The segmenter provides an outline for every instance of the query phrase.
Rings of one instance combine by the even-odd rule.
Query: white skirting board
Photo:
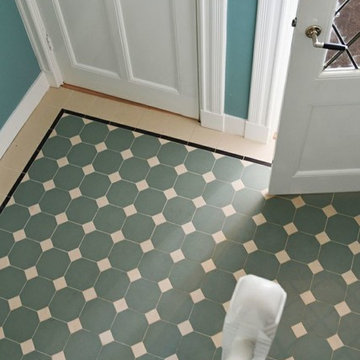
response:
[[[10,145],[13,141],[20,130],[36,107],[40,102],[43,97],[49,88],[49,84],[46,76],[44,72],[41,72],[37,78],[28,90],[21,101],[0,130],[0,160]]]
[[[200,116],[202,126],[212,129],[228,133],[244,136],[244,138],[262,143],[267,143],[269,140],[271,132],[271,129],[259,124],[255,124],[248,121],[239,117],[234,116],[226,114],[219,114],[203,111],[201,111]]]

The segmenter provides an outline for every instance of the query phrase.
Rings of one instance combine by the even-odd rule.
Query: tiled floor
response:
[[[359,241],[360,193],[273,197],[266,196],[270,168],[115,126],[67,115],[56,126],[0,217],[0,358],[30,360],[115,360],[120,359],[217,360],[221,358],[221,331],[226,310],[237,279],[247,272],[280,282],[288,294],[285,312],[270,354],[271,359],[355,360],[360,358],[360,246]]]
[[[272,161],[276,141],[272,141],[267,145],[249,141],[237,135],[227,134],[201,127],[199,123],[195,120],[145,107],[114,101],[64,88],[51,88],[20,132],[9,149],[0,161],[0,204],[7,194],[47,130],[60,110],[64,108],[109,120],[178,138],[188,141],[192,141],[207,146],[251,157],[268,162]]]

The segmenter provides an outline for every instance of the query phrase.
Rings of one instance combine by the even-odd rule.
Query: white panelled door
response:
[[[308,26],[317,25],[323,28],[318,40],[327,42],[332,27],[335,11],[349,1],[325,0],[300,0],[297,15],[297,25],[294,32],[290,61],[278,137],[269,190],[271,194],[309,193],[322,192],[360,191],[360,71],[351,63],[348,53],[331,52],[327,54],[325,49],[313,47],[312,40],[306,37],[305,31]],[[358,40],[351,42],[360,30],[360,8],[342,9],[347,12],[347,17],[353,15],[359,29],[347,29],[348,19],[341,20],[341,10],[334,22],[341,37],[335,35],[334,29],[331,38],[332,42],[340,43],[342,38],[347,45],[350,40],[349,53],[358,62],[360,58]],[[328,68],[324,69],[324,63],[339,55]]]
[[[81,0],[56,0],[48,1],[36,0],[51,39],[59,66],[63,75],[64,82],[171,111],[195,118],[199,118],[196,31],[196,2],[192,0]]]

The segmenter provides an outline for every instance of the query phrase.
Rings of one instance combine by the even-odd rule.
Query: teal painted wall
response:
[[[253,49],[255,34],[257,4],[257,0],[228,0],[227,37],[226,68],[225,99],[225,113],[231,115],[247,119],[248,117],[248,109],[250,93],[251,74],[252,70]]]
[[[0,0],[0,94],[0,128],[4,125],[6,121],[17,106],[31,85],[40,73],[40,69],[27,36],[24,26],[14,0]]]

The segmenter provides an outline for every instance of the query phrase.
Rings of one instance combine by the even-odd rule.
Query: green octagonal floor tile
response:
[[[97,144],[103,142],[109,132],[109,130],[105,124],[99,122],[91,121],[91,122],[85,125],[82,130],[80,134],[82,141],[92,144]]]
[[[28,171],[28,174],[31,179],[34,180],[41,182],[45,182],[52,179],[58,169],[57,161],[43,157],[39,159],[35,160]]]
[[[318,258],[319,250],[320,245],[316,239],[313,235],[309,235],[301,232],[297,232],[297,233],[290,235],[286,246],[286,250],[288,254],[292,259],[307,263],[310,263]]]
[[[241,160],[234,158],[224,156],[216,160],[212,171],[216,178],[220,180],[231,182],[239,180],[243,171],[243,166]]]
[[[164,165],[160,164],[151,168],[147,176],[146,180],[149,185],[150,186],[159,190],[166,190],[172,187],[173,187],[174,184],[177,177],[177,174],[174,168]]]
[[[359,225],[357,223],[354,219],[347,216],[337,214],[328,219],[326,227],[326,232],[330,239],[337,242],[344,244],[349,244],[357,240],[358,233],[359,229]]]
[[[173,323],[178,324],[183,322],[188,319],[193,306],[193,303],[188,293],[176,289],[172,289],[162,294],[157,309],[161,319]]]
[[[357,313],[360,313],[360,282],[358,281],[348,286],[346,297],[345,301],[351,310]]]
[[[84,330],[81,330],[71,335],[68,341],[64,350],[65,355],[67,360],[93,360],[97,359],[97,356],[101,349],[101,343],[99,337],[95,334],[88,332]]]
[[[162,211],[166,201],[166,198],[163,192],[154,189],[148,188],[148,189],[141,191],[137,197],[136,201],[135,201],[134,205],[138,212],[146,214],[152,216],[157,214]]]
[[[297,210],[294,219],[294,223],[298,230],[303,232],[312,234],[314,235],[324,231],[325,225],[327,219],[326,216],[322,210],[314,207],[305,205]]]
[[[192,173],[189,172],[179,175],[175,183],[174,188],[177,194],[184,197],[192,199],[198,197],[202,194],[206,184],[202,176]]]
[[[236,283],[235,277],[231,274],[221,270],[217,269],[210,272],[205,275],[204,280],[201,286],[201,289],[206,298],[222,304],[230,300],[235,287]]]
[[[148,216],[140,214],[134,214],[134,215],[127,217],[124,225],[122,230],[125,237],[126,238],[140,243],[150,238],[155,225],[152,219]]]
[[[98,153],[93,162],[93,166],[95,170],[101,173],[107,174],[111,174],[118,171],[120,167],[122,162],[122,158],[120,154],[111,150],[105,150],[99,153]]]
[[[268,251],[273,253],[277,253],[285,248],[285,244],[288,236],[283,227],[275,224],[265,223],[259,226],[258,225],[255,235],[254,240],[256,244],[259,249]]]
[[[111,332],[112,332],[114,339],[120,342],[131,346],[143,340],[143,338],[148,325],[145,315],[131,309],[127,309],[118,314],[112,326]]]
[[[213,360],[221,360],[222,356],[222,348],[220,347],[219,349],[218,347],[215,351],[213,358]]]
[[[360,357],[360,351],[346,347],[342,347],[334,352],[332,360],[345,360],[343,359],[350,360],[358,360]]]
[[[315,275],[312,283],[311,290],[316,299],[334,305],[344,300],[345,296],[345,292],[347,287],[345,282],[341,276],[325,270]]]
[[[83,197],[79,197],[71,201],[71,202],[66,212],[68,219],[76,223],[83,224],[88,222],[92,220],[98,208],[95,200]]]
[[[313,333],[322,338],[327,338],[335,334],[337,331],[339,320],[339,316],[337,312],[333,306],[325,303],[316,301],[306,306],[302,321],[305,328],[308,332]]]
[[[352,270],[357,277],[358,278],[360,278],[360,254],[354,256],[354,260],[352,268]]]
[[[100,298],[96,298],[86,303],[86,304],[81,314],[80,319],[83,328],[92,332],[99,334],[107,330],[109,330],[114,319],[116,314],[113,304]]]
[[[63,117],[62,117],[56,126],[56,133],[62,136],[65,136],[70,138],[74,136],[79,134],[84,125],[83,119],[79,117],[74,115],[67,115]]]
[[[190,322],[194,330],[207,335],[212,336],[222,331],[223,326],[226,312],[221,304],[206,299],[195,304],[192,312],[190,318]]]
[[[108,256],[109,253],[113,245],[113,242],[111,238],[108,234],[98,231],[93,231],[93,232],[86,234],[81,244],[80,249],[82,256],[91,260],[98,261]]]
[[[129,148],[131,145],[134,139],[134,135],[133,135],[132,131],[125,129],[121,128],[117,128],[111,131],[110,131],[105,141],[106,146],[110,149],[116,151],[120,152],[125,150]]]
[[[69,152],[67,156],[67,158],[70,164],[75,165],[82,167],[83,167],[92,163],[97,153],[97,152],[94,146],[89,144],[84,143],[80,143],[73,146]]]
[[[204,192],[202,196],[207,204],[217,207],[223,207],[227,205],[231,204],[234,195],[234,191],[233,187],[229,184],[221,181],[216,180],[207,184],[205,188]]]
[[[57,224],[54,216],[43,213],[38,213],[30,218],[25,228],[25,232],[28,237],[32,239],[37,241],[41,241],[45,240],[49,238],[53,232]]]
[[[12,247],[15,242],[12,234],[6,231],[0,229],[0,240],[1,238],[0,245],[0,257],[4,257],[4,256],[8,255],[8,254]]]
[[[172,260],[169,254],[164,253],[157,250],[152,250],[152,251],[145,253],[139,264],[138,268],[143,278],[146,278],[150,280],[156,281],[160,281],[168,277],[171,268],[173,264]]]
[[[97,229],[111,234],[121,229],[125,219],[125,215],[124,210],[119,208],[112,205],[108,205],[99,209],[95,217],[94,222],[95,226]]]
[[[248,188],[244,188],[243,190],[237,191],[234,197],[233,202],[233,206],[237,212],[243,213],[252,217],[260,212],[264,206],[265,200],[261,192],[253,190]]]
[[[328,194],[302,194],[301,196],[305,203],[309,205],[312,205],[316,207],[322,208],[326,206],[331,204],[333,196],[334,195],[330,193]]]
[[[52,359],[48,356],[44,354],[40,353],[36,351],[35,351],[23,356],[22,359],[23,360],[50,360]]]
[[[213,342],[210,337],[200,334],[196,332],[192,332],[182,338],[180,345],[177,351],[177,355],[180,360],[191,360],[208,359],[212,359],[215,351],[215,347]]]
[[[246,166],[243,171],[241,178],[245,186],[259,190],[263,190],[268,188],[269,184],[270,174],[270,170],[272,170],[268,167],[256,164],[251,164],[253,165]]]
[[[40,258],[36,266],[39,275],[54,280],[64,275],[65,272],[70,262],[68,254],[60,250],[53,248],[43,253]]]
[[[71,143],[70,140],[64,137],[59,136],[55,136],[47,139],[43,147],[42,146],[42,151],[45,156],[50,158],[59,159],[66,156],[66,155],[71,147]]]
[[[298,339],[294,348],[294,358],[297,360],[320,359],[323,360],[330,360],[332,355],[332,350],[328,342],[323,338],[317,336],[313,334],[308,334]]]
[[[238,242],[244,243],[252,239],[255,231],[256,230],[256,226],[252,218],[246,215],[240,214],[235,214],[225,218],[224,226],[222,231],[227,239],[232,240]]]
[[[133,157],[128,159],[124,160],[119,171],[121,176],[121,178],[134,182],[138,182],[145,179],[147,174],[149,170],[149,166],[146,160],[141,159]]]
[[[321,246],[320,254],[319,256],[319,260],[322,266],[327,270],[335,272],[341,274],[351,269],[353,258],[353,254],[347,246],[333,242],[329,242]]]
[[[145,313],[155,308],[158,301],[161,293],[157,283],[144,279],[140,279],[130,284],[130,286],[125,297],[127,303],[129,307],[140,312]]]
[[[231,241],[225,241],[220,243],[216,246],[214,254],[212,258],[217,268],[227,271],[231,272],[235,272],[243,268],[247,257],[247,253],[242,245]]]
[[[11,264],[15,266],[23,269],[27,269],[35,265],[42,251],[40,246],[37,242],[27,239],[15,243],[9,255],[9,259]]]
[[[107,191],[110,186],[110,181],[108,177],[108,176],[98,173],[95,172],[85,176],[80,186],[80,190],[82,194],[91,198],[95,198],[96,199],[101,197],[105,195]]]
[[[66,281],[68,285],[77,289],[82,290],[86,290],[94,285],[99,273],[98,267],[96,263],[86,259],[81,258],[71,263],[71,264],[65,276]],[[86,274],[86,276],[83,275]]]
[[[10,311],[9,304],[8,306],[8,301],[4,300],[5,299],[0,298],[0,324],[1,326],[8,315]]]
[[[355,349],[360,350],[360,341],[358,333],[360,326],[360,314],[351,313],[341,318],[338,334],[344,344]]]
[[[183,163],[188,153],[187,149],[186,149],[185,145],[174,142],[168,142],[161,146],[157,156],[160,162],[167,165],[174,166],[174,167]]]
[[[166,204],[164,209],[163,214],[167,220],[176,224],[181,225],[190,222],[195,211],[195,207],[192,201],[184,198],[176,197],[169,200]]]
[[[130,347],[116,342],[112,342],[112,343],[102,347],[98,360],[115,360],[119,359],[124,360],[133,360],[134,356],[132,352]]]
[[[215,245],[215,243],[213,239],[210,235],[196,231],[186,236],[182,246],[182,250],[184,254],[187,259],[197,261],[201,263],[202,262],[211,258]]]
[[[57,291],[49,306],[51,314],[55,318],[68,322],[73,320],[77,318],[82,310],[85,303],[85,300],[82,293],[80,291],[67,287],[58,291]]]
[[[24,307],[21,307],[12,311],[5,322],[3,328],[6,337],[21,343],[31,338],[33,335],[37,326],[38,326],[39,320],[36,312],[32,310],[28,309]]]
[[[287,200],[278,197],[274,197],[266,200],[264,207],[261,211],[267,221],[271,222],[276,224],[285,225],[292,222],[295,211],[295,208],[291,201]]]
[[[210,152],[205,150],[200,149],[196,149],[194,150],[189,152],[187,156],[184,164],[186,168],[190,171],[200,174],[204,174],[210,171],[213,167],[213,165],[215,161],[214,155]]]
[[[22,352],[19,344],[5,338],[0,341],[0,353],[4,359],[19,360],[20,360],[22,356]]]
[[[297,340],[290,326],[280,323],[275,336],[274,340],[270,349],[269,356],[275,359],[284,360],[290,358],[293,353],[293,349],[295,344]]]
[[[27,181],[20,183],[17,188],[13,196],[14,196],[15,202],[22,205],[27,206],[31,206],[38,203],[44,192],[44,188],[42,184],[31,180],[27,180]]]
[[[303,313],[305,309],[305,305],[302,299],[299,295],[293,293],[289,293],[287,297],[281,320],[281,324],[288,325],[286,326],[291,326],[298,323],[302,321],[303,317]]]
[[[251,274],[266,278],[266,279],[273,280],[275,279],[279,268],[279,263],[277,259],[274,254],[272,254],[259,250],[248,255],[245,267],[245,271],[247,274]]]
[[[339,213],[348,215],[354,217],[360,214],[360,196],[359,192],[347,192],[345,193],[336,193],[334,194],[333,205],[334,207]]]
[[[167,222],[157,226],[156,227],[152,236],[152,242],[155,248],[169,253],[176,250],[180,248],[184,238],[184,232],[180,226]]]
[[[125,207],[133,203],[138,193],[136,185],[127,181],[121,180],[112,184],[106,196],[110,203],[118,206]]]
[[[134,142],[132,143],[131,150],[134,155],[138,157],[147,159],[152,157],[156,155],[160,147],[160,143],[158,139],[156,137],[145,134],[135,138]]]
[[[139,244],[126,240],[124,240],[116,244],[115,244],[109,256],[110,263],[114,267],[124,271],[128,271],[133,269],[137,267],[143,254]]]
[[[190,261],[190,260],[185,259],[173,265],[173,267],[169,279],[173,286],[173,287],[187,292],[191,292],[197,290],[200,286],[205,274],[203,268],[199,263]]]
[[[25,275],[23,271],[18,269],[10,266],[0,270],[0,296],[4,298],[9,299],[14,297],[19,294],[26,281]]]
[[[148,330],[144,339],[144,343],[147,351],[162,358],[166,358],[173,354],[175,354],[181,339],[181,335],[176,325],[171,324],[163,321],[159,321],[149,326]]]
[[[5,207],[0,216],[0,228],[6,230],[10,232],[15,232],[23,228],[30,216],[28,209],[24,207],[15,204]]]
[[[310,289],[310,285],[313,277],[312,273],[307,265],[294,261],[290,261],[283,264],[281,264],[277,279],[279,283],[289,295],[298,295]]]
[[[83,170],[81,168],[71,165],[66,165],[58,170],[58,171],[54,178],[54,182],[57,187],[66,190],[70,190],[75,188],[78,187],[82,180],[84,176]]]
[[[49,213],[53,215],[57,215],[65,211],[71,199],[68,192],[60,189],[55,188],[45,192],[45,193],[39,204],[42,211]]]
[[[113,269],[109,269],[101,273],[95,285],[95,289],[97,294],[101,297],[106,299],[110,301],[116,301],[124,296],[129,285],[129,280],[126,274],[119,270]]]
[[[223,211],[217,208],[206,205],[197,209],[195,213],[194,217],[192,221],[194,225],[197,230],[205,232],[209,234],[213,234],[221,230],[225,217]]]
[[[72,250],[78,247],[84,235],[84,230],[80,225],[67,221],[57,227],[52,237],[52,242],[55,247],[63,250],[68,251]]]
[[[52,281],[40,277],[36,277],[36,278],[29,280],[26,284],[20,295],[22,304],[30,308],[35,310],[39,310],[47,306],[55,292],[55,288]]]

